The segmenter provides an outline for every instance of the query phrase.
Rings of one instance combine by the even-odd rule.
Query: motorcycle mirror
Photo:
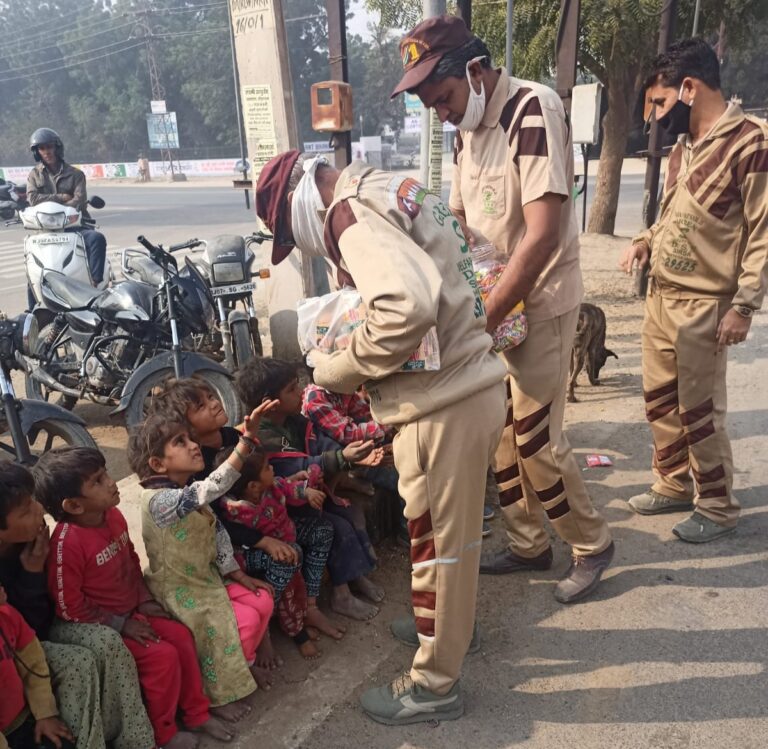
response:
[[[92,196],[88,202],[90,206],[96,209],[100,209],[105,207],[105,201],[98,196]]]

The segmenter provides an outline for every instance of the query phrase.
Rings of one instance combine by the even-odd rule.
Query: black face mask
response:
[[[659,126],[669,133],[676,136],[689,132],[691,111],[693,101],[686,105],[682,101],[682,85],[681,87],[678,99],[670,110],[662,117],[658,119]]]

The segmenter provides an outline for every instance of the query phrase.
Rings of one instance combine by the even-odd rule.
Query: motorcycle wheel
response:
[[[237,369],[243,367],[250,359],[254,358],[255,354],[251,332],[249,325],[249,321],[244,319],[232,323],[230,327],[231,338],[235,359]]]
[[[41,383],[27,375],[25,377],[25,389],[27,397],[31,399],[53,403],[71,411],[77,403],[77,398],[50,389]],[[45,326],[40,330],[38,343],[34,355],[42,357],[44,351],[45,343],[53,325],[50,324]],[[67,358],[75,358],[71,352],[67,351]]]
[[[97,448],[96,442],[82,425],[53,418],[43,420],[34,424],[34,431],[30,433],[30,447],[34,455],[39,456],[55,447],[70,446],[75,446]]]
[[[129,431],[142,423],[145,418],[154,390],[170,377],[174,376],[173,369],[169,368],[152,373],[137,385],[130,402],[125,411],[126,426]],[[235,426],[242,422],[244,413],[242,404],[234,389],[231,379],[221,373],[208,370],[198,370],[195,375],[205,380],[210,386],[220,401],[228,416],[228,425]]]
[[[250,333],[254,351],[256,356],[263,357],[263,347],[258,324],[258,319],[254,318],[249,318]]]

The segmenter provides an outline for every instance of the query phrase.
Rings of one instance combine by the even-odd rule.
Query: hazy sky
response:
[[[351,34],[358,34],[366,40],[369,36],[366,26],[370,20],[375,20],[372,14],[368,12],[362,0],[354,0],[351,4],[351,9],[354,14],[353,19],[348,22],[347,32]]]

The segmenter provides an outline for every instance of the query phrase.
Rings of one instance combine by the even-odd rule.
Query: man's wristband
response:
[[[737,314],[744,318],[751,318],[753,314],[754,310],[751,308],[744,305],[734,305],[733,308]]]

